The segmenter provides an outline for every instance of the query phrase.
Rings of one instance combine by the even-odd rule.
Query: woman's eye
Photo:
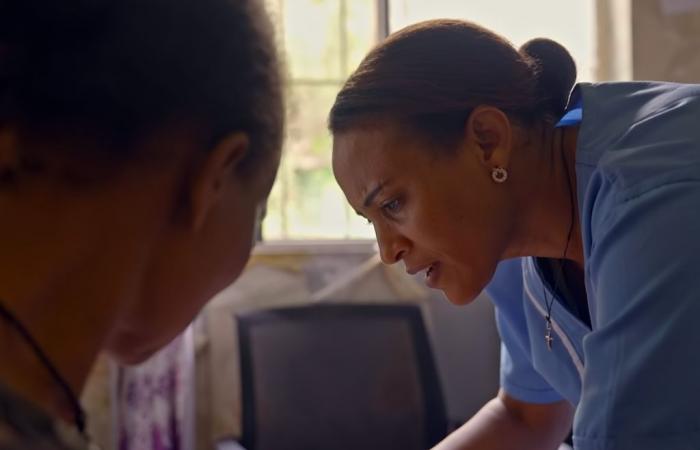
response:
[[[386,211],[390,213],[394,213],[398,211],[400,207],[400,203],[398,199],[394,199],[382,205],[382,208]]]

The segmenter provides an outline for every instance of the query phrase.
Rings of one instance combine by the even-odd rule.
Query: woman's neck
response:
[[[516,204],[520,205],[516,215],[519,223],[515,225],[516,231],[510,250],[510,257],[523,256],[533,256],[549,258],[561,258],[573,261],[578,266],[583,267],[583,250],[580,225],[576,172],[576,150],[578,127],[546,129],[531,139],[532,144],[517,156],[517,164],[524,170],[513,175],[515,186]]]

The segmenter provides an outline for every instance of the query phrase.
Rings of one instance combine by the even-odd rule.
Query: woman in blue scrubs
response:
[[[442,449],[555,449],[573,425],[574,447],[580,450],[700,449],[700,325],[700,161],[700,86],[649,82],[574,84],[577,70],[567,50],[549,40],[532,40],[518,50],[496,34],[468,22],[445,20],[417,24],[392,35],[369,54],[339,93],[328,120],[334,137],[334,173],[350,204],[373,224],[383,260],[389,264],[403,261],[409,273],[424,272],[427,285],[442,290],[454,304],[468,304],[485,288],[493,299],[502,346],[499,395],[437,448]]]

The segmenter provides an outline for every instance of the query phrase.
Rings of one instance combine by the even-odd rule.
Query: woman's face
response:
[[[140,287],[134,300],[121,319],[109,339],[106,350],[120,362],[130,364],[142,361],[175,337],[186,327],[209,299],[233,282],[240,274],[249,258],[260,214],[273,181],[278,160],[262,163],[255,174],[243,178],[237,173],[235,148],[229,155],[225,151],[220,155],[213,153],[204,160],[185,165],[193,167],[175,186],[170,195],[178,204],[174,216],[165,218],[165,224],[158,237],[144,269]]]
[[[441,149],[397,126],[386,124],[358,128],[335,135],[333,151],[333,168],[337,180],[351,206],[373,224],[383,261],[389,265],[403,260],[408,273],[423,273],[428,286],[442,290],[453,304],[470,303],[488,283],[505,251],[511,229],[509,196],[504,186],[493,182],[488,159],[481,144],[468,135],[455,149]]]

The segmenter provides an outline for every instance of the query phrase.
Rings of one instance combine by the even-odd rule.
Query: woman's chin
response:
[[[143,349],[135,350],[137,349],[130,349],[128,350],[119,348],[121,349],[111,349],[107,350],[108,356],[115,362],[123,366],[133,366],[138,365],[146,361],[157,352],[158,349],[149,350]]]
[[[105,353],[114,361],[119,364],[125,366],[132,366],[137,365],[146,361],[161,349],[167,342],[163,343],[161,339],[155,339],[151,336],[147,337],[129,333],[123,333],[113,337],[105,349]]]
[[[476,292],[459,286],[453,287],[448,287],[444,289],[440,289],[448,300],[451,303],[458,306],[464,306],[470,304],[479,296],[480,292]]]

